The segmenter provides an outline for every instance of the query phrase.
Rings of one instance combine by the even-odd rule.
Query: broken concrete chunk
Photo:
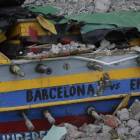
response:
[[[81,138],[82,132],[81,132],[74,130],[67,130],[68,134],[68,136],[70,139],[74,139]]]
[[[132,129],[133,129],[138,126],[139,126],[139,122],[135,120],[129,120],[126,125]]]
[[[134,120],[134,115],[133,117],[132,112],[129,111],[129,119]]]
[[[57,47],[59,46],[53,45],[52,44],[52,49],[51,49],[53,54],[58,54],[60,51],[61,50]]]
[[[140,120],[140,111],[138,114],[134,116],[134,119],[138,121]]]
[[[79,129],[77,127],[68,123],[64,123],[65,128],[68,130],[73,130],[77,131]]]
[[[115,43],[108,45],[107,48],[108,49],[110,50],[115,48]]]
[[[125,108],[121,110],[120,120],[122,121],[126,121],[129,120],[129,113],[128,109]]]
[[[117,110],[117,117],[120,118],[121,113],[120,109],[118,112]]]
[[[140,133],[140,126],[135,127],[131,132],[131,135],[134,136],[134,137],[139,135]]]
[[[110,133],[112,137],[116,137],[117,135],[117,130],[113,129],[111,129],[109,133]]]
[[[118,125],[122,124],[122,122],[116,117],[115,117],[118,123]]]
[[[62,44],[60,43],[56,45],[60,48],[62,47]]]
[[[132,47],[131,50],[138,52],[140,52],[140,47],[138,46],[134,46],[136,47]]]
[[[71,46],[75,46],[75,42],[73,40],[70,44]]]
[[[88,137],[89,138],[83,138],[77,140],[94,140],[92,138]]]
[[[103,39],[100,43],[100,45],[99,49],[102,50],[106,48],[108,48],[106,47],[110,45],[110,42],[104,39],[104,41]]]
[[[30,4],[35,2],[35,0],[27,0],[23,3],[26,4]]]
[[[139,124],[138,120],[130,119],[129,115],[132,113],[131,109],[129,109],[129,110],[125,108],[117,112],[117,116],[121,119],[121,121],[116,117],[112,115],[104,115],[100,114],[100,115],[102,118],[102,120],[98,121],[97,120],[92,124],[87,125],[86,123],[78,129],[77,127],[68,123],[63,123],[58,126],[64,127],[67,131],[60,140],[116,140],[114,139],[123,140],[139,140],[140,136],[140,122]],[[139,114],[138,112],[137,116]],[[123,115],[125,116],[122,116]]]
[[[129,138],[129,140],[136,140],[136,138]]]
[[[129,134],[128,130],[130,129],[128,128],[117,128],[117,130],[118,136],[125,137],[126,134]]]
[[[86,133],[82,133],[81,136],[81,138],[86,138],[90,136]]]
[[[107,133],[99,133],[99,135],[101,138],[101,140],[109,140],[111,138],[111,134]]]
[[[135,100],[131,107],[130,108],[133,116],[137,115],[140,111],[140,104],[139,100]]]
[[[88,133],[90,137],[91,136],[92,136],[93,133],[96,133],[100,131],[102,127],[100,126],[95,125],[91,124],[90,124],[84,128],[83,131],[84,132]]]
[[[84,44],[79,44],[79,47],[84,48],[87,46]]]
[[[103,133],[107,133],[110,132],[110,131],[112,128],[106,125],[103,125],[102,131]]]
[[[119,128],[125,128],[125,124],[123,123],[122,122],[119,126]]]
[[[101,121],[95,120],[94,123],[94,125],[100,125]]]
[[[95,47],[95,45],[91,45],[89,44],[86,46],[90,49],[94,49]]]
[[[108,11],[111,4],[111,1],[109,0],[94,0],[94,3],[95,7],[94,11],[98,13],[103,13]]]

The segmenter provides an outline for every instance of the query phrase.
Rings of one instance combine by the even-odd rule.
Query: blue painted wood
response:
[[[47,132],[46,130],[44,131],[30,132],[20,133],[10,134],[4,135],[0,135],[0,140],[10,140],[8,139],[17,140],[21,140],[19,139],[26,140],[36,140],[38,138],[44,138],[42,137],[46,136]]]
[[[108,100],[95,102],[90,102],[74,104],[65,105],[57,106],[48,107],[53,117],[63,117],[67,116],[82,115],[86,114],[86,111],[89,106],[94,106],[97,112],[100,113],[112,112],[114,109],[114,108],[118,106],[122,100],[123,99],[116,99],[112,100]],[[10,112],[1,112],[0,115],[0,122],[8,122],[21,121],[24,119],[18,115],[18,111],[12,111]],[[31,120],[35,119],[39,119],[43,118],[41,113],[44,108],[40,108],[36,109],[31,109],[27,110],[27,117]],[[129,103],[128,108],[135,100],[136,99],[140,99],[140,97],[132,97]],[[70,114],[67,110],[68,110],[71,109],[71,110]]]
[[[60,101],[70,100],[88,98],[93,98],[97,96],[96,92],[98,88],[98,83],[96,82],[94,83],[79,84],[67,86],[54,87],[37,89],[29,90],[16,91],[12,92],[2,93],[0,95],[0,106],[3,107],[8,107],[19,106],[30,105],[34,104],[51,102]],[[140,92],[140,78],[132,78],[134,79],[115,80],[110,83],[112,83],[111,86],[106,88],[100,96],[104,96],[121,94],[125,94],[131,92]],[[31,95],[29,97],[29,100],[32,96],[34,98],[28,102],[27,95]],[[79,88],[83,88],[83,92],[80,92]],[[43,96],[44,93],[47,96]]]

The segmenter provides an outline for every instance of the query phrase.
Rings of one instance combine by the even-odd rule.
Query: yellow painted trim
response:
[[[29,27],[31,27],[37,31],[39,37],[40,36],[49,36],[53,34],[49,31],[44,31],[42,27],[41,26],[38,21],[33,21],[35,22],[27,22],[19,23],[11,28],[10,30],[10,34],[8,31],[8,38],[14,37],[16,35],[20,35],[22,37],[26,36],[30,36],[29,31]],[[70,32],[66,32],[66,35],[72,34],[76,34],[76,35],[80,34],[80,30],[75,30],[77,31]],[[14,30],[14,34],[13,32]]]
[[[12,26],[7,32],[7,38],[10,39],[18,35],[20,35],[20,31],[21,33],[20,29],[20,25],[19,24]]]
[[[93,102],[105,100],[117,99],[126,97],[128,95],[126,94],[120,94],[122,95],[117,95],[105,96],[92,98],[88,98],[73,100],[64,101],[56,102],[43,103],[39,104],[29,105],[24,106],[12,107],[0,108],[0,112],[12,111],[19,110],[29,109],[38,108],[44,107],[55,106],[63,105],[72,104],[78,103],[89,102]],[[130,96],[133,97],[135,97],[140,96],[140,93],[134,93]]]
[[[19,44],[20,46],[21,42],[20,40],[9,40],[4,43],[15,44]]]
[[[97,81],[99,81],[103,75],[104,72],[107,72],[105,71],[101,72],[98,72],[86,73],[71,75],[60,76],[52,77],[47,77],[35,79],[29,80],[31,79],[26,80],[16,81],[12,81],[0,82],[0,92],[3,92],[16,91],[29,89],[42,88],[58,86],[71,85],[75,84],[90,83]],[[140,77],[140,68],[131,68],[129,69],[113,70],[107,71],[109,74],[111,80],[127,79],[129,78]]]

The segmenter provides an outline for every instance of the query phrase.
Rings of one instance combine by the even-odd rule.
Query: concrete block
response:
[[[117,110],[117,117],[120,118],[121,113],[120,109],[118,112]]]
[[[129,138],[129,140],[138,140],[135,138]]]
[[[94,3],[95,7],[94,11],[98,13],[104,13],[108,11],[111,4],[111,1],[109,0],[94,0]]]
[[[100,131],[102,127],[101,126],[93,125],[95,124],[90,124],[84,128],[83,131],[84,132],[88,133],[89,136],[92,136],[94,132],[95,133],[96,133]]]
[[[139,100],[135,100],[135,101],[130,108],[133,116],[137,115],[140,111],[140,104]]]
[[[57,54],[60,52],[60,48],[59,50],[58,46],[54,45],[52,45],[52,50],[51,48],[52,53]]]
[[[140,112],[134,116],[134,119],[138,121],[140,120]]]
[[[133,129],[138,126],[139,126],[139,122],[135,120],[129,120],[126,125],[132,129]]]
[[[120,120],[122,121],[126,121],[129,120],[129,111],[125,108],[121,110]]]
[[[95,47],[95,45],[91,45],[89,44],[86,46],[90,49],[94,49]]]
[[[109,133],[109,132],[112,128],[106,125],[103,125],[102,130],[103,133]]]
[[[65,128],[68,130],[73,130],[78,131],[78,128],[75,126],[68,123],[64,123]]]
[[[111,138],[111,134],[107,133],[99,133],[99,135],[101,138],[101,140],[109,140]]]
[[[115,44],[115,43],[109,45],[108,44],[107,49],[111,50],[109,49],[114,49],[116,45]]]
[[[35,2],[37,0],[27,0],[23,3],[26,4],[30,4]]]
[[[131,135],[134,137],[139,135],[140,133],[140,126],[135,127],[131,132]]]
[[[63,45],[60,43],[56,45],[59,47],[60,49]]]
[[[123,123],[122,122],[119,126],[119,128],[125,128],[125,124]]]
[[[128,130],[130,129],[128,128],[117,128],[118,137],[119,136],[120,136],[124,138],[125,136],[125,135],[129,134]]]
[[[68,134],[68,136],[70,139],[74,139],[81,138],[82,132],[81,132],[74,130],[69,130],[71,129],[67,130]]]

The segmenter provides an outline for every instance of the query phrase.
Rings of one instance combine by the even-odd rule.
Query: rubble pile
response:
[[[110,55],[112,54],[111,52],[120,50],[124,51],[128,50],[127,51],[131,50],[133,51],[140,52],[140,48],[137,46],[135,46],[130,48],[126,47],[128,48],[123,48],[119,49],[117,45],[118,44],[112,43],[111,43],[105,39],[101,41],[99,47],[94,46],[96,45],[88,44],[83,44],[76,42],[72,41],[70,44],[66,44],[64,45],[60,43],[56,44],[57,45],[53,44],[48,47],[44,45],[43,49],[42,47],[42,52],[40,52],[40,46],[33,46],[32,51],[32,52],[27,53],[27,55],[25,52],[24,56],[30,58],[35,57],[33,58],[38,57],[44,56],[51,57],[56,57],[60,55],[60,56],[67,55],[79,54],[92,53],[92,52],[97,53],[103,53],[103,51],[106,55]],[[39,49],[39,52],[37,53],[36,49]],[[35,49],[35,53],[33,50],[33,49]],[[47,43],[46,45],[48,45]]]
[[[57,126],[61,127],[65,127],[67,131],[67,134],[63,136],[60,140],[139,140],[140,138],[140,122],[139,124],[140,118],[140,102],[139,100],[135,100],[135,101],[129,109],[125,108],[122,109],[117,112],[116,116],[110,115],[102,115],[101,113],[100,117],[103,119],[99,120],[95,120],[94,124],[91,124],[87,125],[86,123],[82,126],[79,128],[68,123],[63,123]]]
[[[128,10],[139,11],[140,9],[140,2],[136,0],[137,1],[132,1],[124,0],[120,1],[120,0],[117,1],[113,0],[79,0],[38,0],[40,1],[32,0],[26,0],[24,4],[21,6],[26,7],[30,7],[46,5],[58,8],[58,12],[55,14],[60,15],[65,15],[76,14],[99,13],[111,12],[113,11]]]

